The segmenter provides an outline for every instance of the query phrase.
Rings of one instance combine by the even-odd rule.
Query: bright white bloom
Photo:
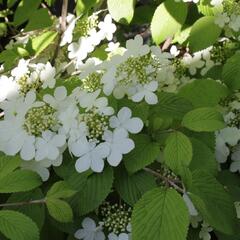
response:
[[[154,55],[158,58],[162,65],[163,64],[168,64],[170,63],[169,59],[172,59],[172,55],[170,53],[166,52],[162,52],[161,48],[157,46],[152,46],[151,49],[151,51],[153,54]]]
[[[11,76],[12,74],[13,78],[14,76],[16,81],[20,79],[23,76],[29,72],[29,67],[28,69],[29,61],[30,60],[27,60],[21,59],[18,64],[18,66],[11,71]]]
[[[108,46],[105,50],[105,51],[110,52],[114,52],[119,48],[120,44],[119,42],[113,43],[115,42],[112,42],[108,43]]]
[[[72,41],[73,37],[73,31],[75,27],[76,22],[78,18],[74,18],[76,17],[72,14],[68,14],[67,18],[66,18],[68,26],[67,27],[63,34],[60,45],[61,47],[67,44],[68,43],[69,45]],[[60,19],[61,21],[61,16]]]
[[[77,171],[81,173],[86,171],[91,168],[94,172],[102,172],[104,167],[104,161],[103,159],[107,157],[109,154],[109,148],[108,144],[104,143],[101,143],[97,145],[94,141],[90,142],[85,138],[87,137],[82,137],[76,142],[72,144],[71,149],[72,153],[77,157],[80,157],[76,162],[75,166]]]
[[[115,129],[114,132],[112,132],[108,130],[105,131],[103,138],[109,146],[110,150],[109,157],[108,155],[107,160],[110,165],[115,167],[119,165],[122,159],[124,153],[125,154],[126,154],[133,150],[135,146],[134,142],[132,139],[128,138],[128,133],[123,129]]]
[[[101,60],[97,58],[88,58],[85,63],[79,66],[78,69],[79,70],[81,71],[80,78],[84,78],[88,76],[90,74],[97,70],[97,66],[101,63]]]
[[[18,86],[15,81],[14,82],[12,77],[7,78],[9,77],[2,75],[4,76],[0,76],[0,102],[1,102],[10,97],[10,98],[17,95],[18,93]]]
[[[185,202],[188,208],[189,212],[191,216],[197,216],[198,214],[198,212],[192,202],[189,196],[188,197],[188,193],[184,193],[183,195],[183,199]]]
[[[117,29],[115,24],[112,23],[112,18],[110,14],[107,14],[104,19],[104,21],[100,22],[98,25],[98,26],[100,30],[101,35],[102,33],[103,38],[105,38],[109,41],[111,41],[113,37],[113,34],[116,30]]]
[[[126,130],[126,131],[134,134],[138,133],[142,130],[143,126],[143,123],[141,119],[136,117],[132,117],[132,112],[129,108],[125,107],[121,108],[117,115],[118,116],[112,116],[109,121],[110,125],[111,128],[122,129]]]
[[[125,54],[128,56],[132,56],[136,57],[146,55],[148,52],[149,54],[150,49],[148,45],[143,45],[143,39],[140,35],[136,35],[134,39],[131,39],[126,42],[126,46],[127,50]]]
[[[213,6],[218,6],[222,5],[223,1],[224,0],[211,0],[210,4]]]
[[[197,69],[201,69],[205,64],[205,62],[201,59],[202,57],[201,52],[197,52],[199,53],[195,53],[194,56],[192,56],[189,54],[185,54],[185,56],[183,58],[183,62],[188,68],[191,75],[195,75],[197,73]]]
[[[44,89],[48,87],[50,88],[54,88],[56,81],[55,77],[56,73],[56,71],[55,67],[51,67],[53,66],[48,62],[45,66],[45,67],[40,73],[40,78],[43,83],[42,87],[44,88]]]
[[[66,142],[66,138],[64,135],[56,134],[48,130],[42,133],[42,137],[37,137],[36,142],[36,158],[35,156],[36,161],[40,161],[44,159],[56,160],[59,157],[60,153],[60,148],[64,146]]]
[[[158,102],[158,98],[156,94],[153,93],[158,89],[158,83],[157,81],[153,81],[151,82],[143,85],[141,84],[137,85],[137,93],[132,96],[131,99],[135,102],[139,102],[143,100],[144,98],[147,103],[152,105],[157,103]]]
[[[231,21],[230,20],[230,19],[227,13],[220,13],[216,15],[215,18],[215,24],[216,24],[220,27],[222,28]]]
[[[180,53],[180,49],[179,51],[175,45],[172,45],[170,49],[170,51],[171,55],[175,57],[179,55]]]
[[[125,233],[121,233],[120,235],[116,235],[115,233],[110,233],[108,236],[108,240],[130,240],[129,235]]]
[[[96,227],[96,223],[90,218],[88,217],[83,220],[82,225],[83,228],[78,230],[75,234],[74,233],[75,238],[82,240],[105,240],[105,236],[102,230],[102,226],[101,225],[97,226]]]

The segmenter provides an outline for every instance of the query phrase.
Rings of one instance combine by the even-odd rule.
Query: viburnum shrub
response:
[[[0,240],[71,240],[75,239],[96,240],[240,240],[240,235],[240,32],[240,0],[84,0],[71,1],[45,0],[0,0],[0,48],[0,227]]]

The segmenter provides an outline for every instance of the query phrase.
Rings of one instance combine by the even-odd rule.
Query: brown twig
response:
[[[163,50],[161,51],[163,51],[167,50],[170,46],[172,42],[172,37],[168,37],[170,38],[167,38],[163,45],[161,49]]]
[[[21,206],[35,204],[45,204],[46,202],[46,200],[45,199],[42,199],[38,200],[26,201],[14,203],[8,203],[0,204],[0,207],[12,207]]]

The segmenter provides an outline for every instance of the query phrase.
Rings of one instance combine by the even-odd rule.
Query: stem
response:
[[[167,50],[170,46],[172,42],[172,37],[168,37],[170,38],[167,38],[162,47],[162,51],[163,51]]]
[[[174,181],[164,176],[163,176],[159,173],[149,168],[144,168],[145,171],[157,177],[158,178],[159,178],[165,182],[166,184],[171,186],[175,188],[178,192],[183,193],[185,193],[185,190],[180,187],[175,183],[174,182]]]
[[[45,199],[42,199],[38,200],[26,201],[14,203],[8,203],[0,204],[0,207],[10,207],[21,206],[35,204],[45,204],[46,202],[46,200]]]
[[[63,33],[66,29],[66,20],[68,9],[68,0],[63,0],[62,8],[61,19],[61,30]]]

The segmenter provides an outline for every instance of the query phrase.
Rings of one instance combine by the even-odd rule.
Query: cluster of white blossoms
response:
[[[216,6],[221,6],[224,0],[211,0],[210,3],[211,5],[215,7]],[[180,1],[185,2],[189,2],[198,3],[201,1],[199,0],[175,0],[175,2],[182,2]]]
[[[216,14],[215,22],[219,27],[224,28],[226,36],[231,37],[236,37],[238,40],[240,37],[240,8],[239,1],[237,0],[224,0],[221,5],[222,7],[222,11]]]

